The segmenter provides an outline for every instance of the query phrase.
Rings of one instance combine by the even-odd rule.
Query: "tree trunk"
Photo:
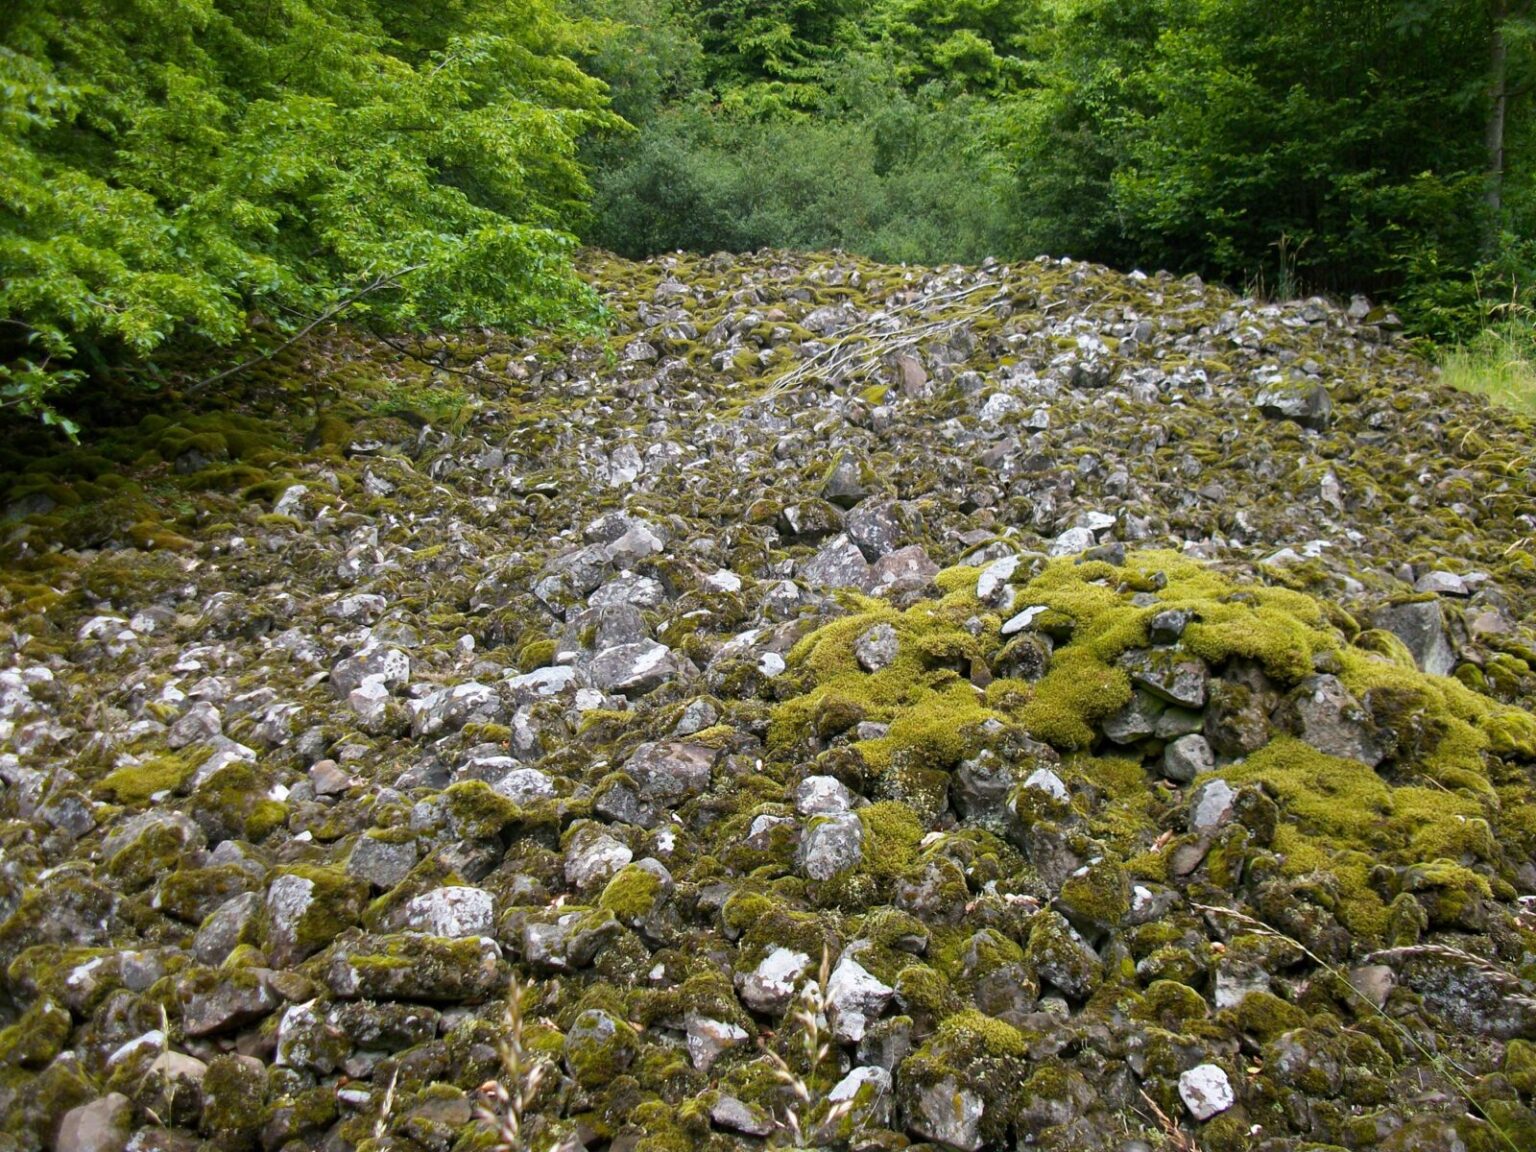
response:
[[[1508,47],[1504,34],[1503,21],[1507,14],[1504,4],[1499,4],[1495,10],[1490,47],[1489,75],[1490,83],[1490,108],[1485,130],[1485,141],[1488,157],[1488,176],[1486,199],[1490,214],[1490,227],[1493,237],[1497,236],[1499,215],[1502,205],[1502,182],[1504,167],[1504,142],[1508,97],[1507,91]]]

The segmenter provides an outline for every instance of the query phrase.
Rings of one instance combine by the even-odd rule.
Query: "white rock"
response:
[[[1179,1080],[1179,1093],[1186,1107],[1194,1118],[1203,1122],[1231,1108],[1235,1102],[1235,1095],[1226,1072],[1215,1064],[1202,1064],[1181,1074]]]
[[[490,893],[478,888],[463,886],[448,886],[417,895],[406,904],[404,910],[405,921],[410,930],[440,937],[475,937],[491,934],[494,928],[494,905]]]
[[[830,976],[826,992],[833,1033],[840,1042],[855,1043],[862,1039],[869,1024],[878,1018],[894,994],[894,990],[863,968],[854,957],[850,948],[840,959]]]
[[[1009,582],[1017,570],[1020,562],[1018,556],[1007,556],[989,563],[979,575],[976,593],[977,597],[984,602],[990,603]]]
[[[743,1003],[752,1011],[767,1014],[776,1014],[787,1008],[793,998],[798,983],[810,967],[809,955],[782,947],[775,947],[751,973],[737,974],[736,981],[738,993]]]
[[[1041,605],[1034,605],[1024,609],[1005,622],[1001,628],[1001,635],[1013,635],[1030,627],[1036,618],[1048,610],[1047,606]]]

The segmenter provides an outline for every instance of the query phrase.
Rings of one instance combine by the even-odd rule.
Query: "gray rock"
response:
[[[746,1043],[749,1037],[747,1032],[737,1025],[691,1012],[685,1016],[686,1045],[693,1068],[706,1073],[724,1052]]]
[[[894,1079],[890,1071],[881,1067],[862,1066],[854,1068],[827,1092],[826,1101],[833,1115],[838,1118],[835,1123],[826,1125],[821,1135],[823,1143],[832,1144],[836,1132],[845,1128],[855,1131],[888,1128],[893,1118]]]
[[[204,1037],[235,1030],[266,1017],[277,1007],[278,999],[265,980],[252,978],[248,969],[235,978],[226,978],[211,988],[193,993],[185,999],[182,1008],[182,1025],[189,1037]]]
[[[762,1109],[744,1102],[732,1095],[720,1095],[710,1107],[710,1118],[713,1124],[720,1128],[760,1138],[772,1135],[779,1128],[776,1120]]]
[[[717,750],[699,744],[680,742],[663,742],[642,744],[624,765],[624,771],[636,781],[644,800],[675,806],[689,797],[701,794],[709,788],[714,764],[718,756]]]
[[[849,513],[845,521],[845,529],[849,538],[871,562],[898,550],[908,535],[901,513],[901,506],[891,502],[864,501]]]
[[[798,579],[809,587],[836,588],[867,588],[871,581],[871,570],[860,549],[845,535],[838,535],[812,557],[798,565],[796,574]]]
[[[417,862],[417,851],[414,843],[407,841],[394,841],[366,833],[358,838],[348,856],[345,868],[348,873],[379,889],[390,889],[406,877]]]
[[[1433,592],[1440,595],[1467,596],[1471,591],[1466,581],[1460,576],[1454,573],[1440,570],[1429,570],[1420,575],[1414,584],[1414,590],[1419,593]]]
[[[895,660],[900,650],[900,640],[893,626],[887,623],[874,625],[855,640],[854,653],[861,667],[869,673],[878,672]]]
[[[222,734],[222,719],[217,707],[206,701],[198,701],[170,727],[167,733],[167,744],[173,749],[179,749],[195,743],[205,743]]]
[[[63,1115],[54,1144],[55,1152],[125,1152],[132,1129],[133,1113],[131,1101],[125,1096],[114,1092],[90,1103],[73,1108]]]
[[[984,603],[991,604],[999,601],[1020,565],[1020,558],[1014,554],[993,561],[984,567],[978,577],[976,592],[977,598]]]
[[[1449,640],[1441,607],[1437,600],[1386,606],[1378,610],[1371,616],[1375,626],[1387,630],[1402,640],[1421,670],[1431,675],[1449,676],[1457,663],[1456,653]]]
[[[261,895],[253,891],[232,897],[223,903],[203,921],[193,940],[192,951],[200,964],[215,966],[221,964],[239,944],[255,940],[263,903]]]
[[[1212,770],[1215,765],[1214,756],[1208,743],[1202,735],[1192,734],[1177,739],[1165,747],[1161,768],[1164,777],[1177,783],[1187,783],[1193,781],[1200,773]]]
[[[1317,750],[1331,756],[1357,760],[1373,768],[1385,758],[1386,748],[1365,711],[1339,680],[1331,675],[1314,675],[1304,680],[1279,705],[1274,715],[1275,722]]]
[[[921,590],[927,588],[940,571],[939,565],[933,562],[920,545],[910,545],[878,558],[871,566],[868,587],[872,594],[885,596],[901,590]]]
[[[1195,790],[1189,805],[1189,825],[1192,831],[1201,832],[1214,831],[1230,821],[1236,808],[1237,792],[1224,780],[1217,779],[1208,781]]]
[[[984,1146],[980,1128],[984,1113],[984,1103],[981,1097],[962,1087],[950,1076],[917,1091],[906,1119],[912,1130],[924,1138],[961,1152],[978,1152]]]
[[[1145,689],[1168,704],[1190,709],[1200,709],[1205,705],[1209,671],[1203,661],[1172,648],[1165,647],[1130,651],[1121,656],[1118,663],[1130,676],[1133,684]]]
[[[410,682],[411,663],[409,656],[398,648],[370,647],[337,662],[331,667],[330,680],[332,690],[338,698],[347,698],[353,691],[369,681],[376,681],[392,693]]]
[[[1326,387],[1319,383],[1296,383],[1278,382],[1264,386],[1257,394],[1253,405],[1267,418],[1290,420],[1310,429],[1323,430],[1331,423],[1333,410],[1332,398]]]
[[[1136,688],[1129,702],[1115,712],[1106,717],[1102,724],[1103,733],[1115,743],[1130,744],[1151,737],[1156,733],[1159,720],[1168,705],[1163,700],[1144,688]]]
[[[849,510],[872,494],[872,469],[848,453],[844,453],[834,465],[822,486],[821,494],[828,502]]]
[[[1084,527],[1072,527],[1058,535],[1049,546],[1048,554],[1053,557],[1068,556],[1087,551],[1096,545],[1097,539],[1092,531]]]
[[[624,844],[603,832],[596,825],[586,824],[572,835],[566,851],[563,871],[566,881],[578,889],[590,889],[608,880],[633,859],[633,852]]]
[[[847,787],[832,776],[811,776],[801,781],[795,790],[795,802],[797,811],[804,817],[822,816],[849,812],[853,806],[854,797]]]
[[[823,881],[857,866],[862,858],[862,824],[856,814],[846,813],[813,820],[804,831],[798,854],[799,863],[805,874],[813,880]]]
[[[632,697],[643,695],[678,677],[682,667],[666,645],[648,640],[639,643],[622,645],[600,652],[593,660],[589,672],[593,685],[601,691]]]

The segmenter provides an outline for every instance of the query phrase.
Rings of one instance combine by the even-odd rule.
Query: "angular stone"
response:
[[[823,881],[857,866],[862,858],[862,824],[856,814],[845,813],[814,820],[804,831],[798,854],[800,865],[805,874],[813,880]]]
[[[980,1097],[959,1085],[953,1077],[944,1077],[937,1082],[918,1090],[906,1122],[918,1135],[960,1152],[980,1152],[984,1143],[980,1130],[985,1104]]]
[[[494,904],[490,893],[478,888],[463,886],[446,886],[416,896],[406,903],[401,913],[404,926],[408,929],[439,937],[462,937],[490,935],[494,927]]]
[[[1201,709],[1205,704],[1209,671],[1203,661],[1170,648],[1132,650],[1120,657],[1119,664],[1130,676],[1134,684],[1145,689],[1168,704],[1190,709]]]
[[[749,973],[739,973],[734,977],[737,992],[744,1005],[753,1012],[769,1015],[777,1015],[789,1007],[800,981],[811,967],[809,955],[783,947],[776,947]]]
[[[1287,419],[1311,429],[1323,430],[1332,422],[1333,405],[1331,396],[1326,387],[1319,383],[1289,383],[1281,382],[1267,385],[1258,392],[1253,405],[1266,417],[1272,419]]]
[[[1179,1078],[1179,1094],[1185,1106],[1196,1120],[1203,1122],[1231,1108],[1235,1102],[1235,1095],[1226,1072],[1215,1064],[1202,1064],[1183,1072]]]
[[[809,587],[865,589],[871,582],[871,571],[860,550],[846,535],[839,535],[808,560],[801,562],[796,573],[798,579]]]
[[[894,995],[894,989],[880,981],[859,964],[850,947],[842,956],[829,977],[826,993],[833,1035],[842,1043],[857,1043],[863,1036],[868,1025],[878,1018]]]
[[[648,639],[639,643],[622,645],[600,652],[590,665],[589,674],[593,685],[601,691],[632,697],[645,694],[680,675],[680,668],[669,647]]]
[[[64,1114],[53,1146],[56,1152],[125,1152],[132,1131],[133,1109],[128,1097],[114,1092],[90,1103],[73,1108]]]
[[[1338,758],[1353,759],[1374,768],[1385,758],[1386,748],[1363,708],[1336,677],[1324,674],[1308,677],[1281,702],[1274,715],[1275,722],[1319,751]]]
[[[1388,606],[1378,609],[1372,616],[1373,623],[1398,637],[1408,649],[1420,669],[1429,675],[1448,676],[1455,668],[1457,657],[1448,637],[1439,601],[1422,601]]]
[[[886,622],[874,626],[859,636],[855,642],[854,653],[861,667],[868,673],[878,672],[895,660],[900,650],[899,638],[893,626]]]
[[[1164,777],[1177,783],[1190,783],[1201,773],[1213,770],[1215,763],[1211,747],[1202,735],[1192,734],[1177,739],[1165,747],[1161,768]]]

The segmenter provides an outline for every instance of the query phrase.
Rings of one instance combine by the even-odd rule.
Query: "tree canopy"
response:
[[[578,140],[615,123],[600,85],[571,62],[569,27],[548,0],[465,0],[430,7],[386,0],[19,0],[0,37],[0,401],[46,414],[49,397],[86,367],[127,354],[140,357],[176,338],[226,346],[247,334],[255,311],[282,328],[341,307],[380,326],[491,324],[507,326],[569,318],[593,307],[566,260],[589,188],[577,155]]]

